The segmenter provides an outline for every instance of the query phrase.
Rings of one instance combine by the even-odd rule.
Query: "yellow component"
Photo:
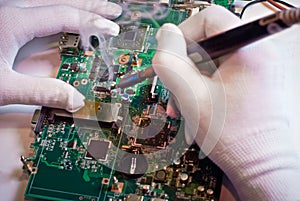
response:
[[[94,56],[94,52],[92,51],[85,51],[84,54],[86,56]]]
[[[96,102],[87,100],[85,100],[85,106],[78,111],[76,113],[76,117],[77,115],[80,116],[85,116],[87,115],[92,116],[96,116],[99,106],[100,106],[100,102]]]
[[[132,66],[141,66],[142,64],[142,59],[140,58],[139,57],[138,62],[132,62]]]
[[[122,145],[122,149],[125,150],[130,149],[130,146],[126,145]]]

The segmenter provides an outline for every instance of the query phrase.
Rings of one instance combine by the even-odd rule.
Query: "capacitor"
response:
[[[204,192],[205,189],[204,186],[200,185],[201,186],[198,186],[197,190],[200,192]]]
[[[158,182],[165,182],[166,178],[166,171],[164,170],[158,170],[160,171],[156,172],[155,177],[155,181]]]
[[[122,100],[127,101],[129,100],[129,95],[127,94],[123,94],[122,99]]]
[[[188,181],[189,176],[188,175],[187,173],[182,173],[180,177],[180,178],[182,182],[183,183],[187,183]]]
[[[173,163],[176,167],[180,166],[181,162],[182,161],[178,158],[179,159],[175,159],[174,158]]]
[[[208,189],[207,192],[208,195],[213,195],[214,191],[212,189]]]

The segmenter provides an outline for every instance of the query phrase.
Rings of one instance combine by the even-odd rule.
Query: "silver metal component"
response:
[[[150,91],[152,98],[156,98],[155,97],[157,94],[156,95],[155,91],[157,84],[158,80],[158,76],[154,76],[151,89]]]
[[[187,181],[189,177],[187,173],[182,173],[180,179],[183,181]]]
[[[79,51],[80,36],[77,34],[68,33],[64,33],[61,37],[59,43],[59,49],[61,53],[62,54],[69,55],[73,55],[78,53]]]
[[[118,183],[118,180],[114,175],[113,179],[113,183],[116,184]]]
[[[144,196],[142,196],[134,194],[128,194],[126,197],[126,201],[143,201],[144,200]]]
[[[134,174],[136,169],[136,158],[132,158],[131,162],[130,173],[130,174]]]
[[[40,115],[40,111],[42,110],[37,110],[39,109],[35,110],[34,114],[31,120],[31,126],[32,130],[34,130],[38,121]]]
[[[21,161],[23,165],[24,170],[26,170],[30,175],[32,173],[33,169],[32,168],[28,163],[26,158],[22,155],[20,158]]]

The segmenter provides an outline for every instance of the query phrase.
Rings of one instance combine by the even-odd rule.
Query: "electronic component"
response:
[[[110,90],[104,87],[99,86],[95,86],[94,89],[95,92],[99,92],[108,93],[110,92]]]
[[[86,158],[94,158],[98,160],[105,161],[107,160],[107,154],[108,150],[110,147],[111,143],[110,141],[102,140],[90,140],[89,144],[88,145],[86,156]]]
[[[138,25],[140,26],[133,25],[129,26],[128,25],[124,26],[120,26],[121,32],[119,35],[111,40],[110,45],[111,48],[126,49],[135,51],[142,52],[144,51],[146,38],[149,31],[149,25]]]
[[[133,194],[130,194],[126,196],[126,201],[143,201],[144,199],[144,197],[142,196],[137,195]]]
[[[166,182],[167,174],[165,170],[160,170],[156,172],[154,179],[154,181],[159,182],[157,183],[162,183]]]
[[[98,74],[98,70],[101,64],[102,63],[100,58],[97,56],[95,56],[94,61],[93,59],[92,65],[89,76],[89,79],[94,80],[97,78]],[[103,73],[103,72],[104,71],[100,72]]]
[[[77,71],[75,72],[79,71],[79,68],[78,63],[72,63],[70,66],[70,70],[73,71]]]
[[[61,68],[63,70],[67,70],[69,68],[69,64],[66,63],[62,65]]]
[[[77,55],[79,53],[80,37],[78,34],[68,33],[64,33],[61,37],[59,43],[59,48],[61,55]]]
[[[107,68],[101,68],[98,73],[98,76],[99,82],[104,82],[108,81],[109,77],[109,72]]]
[[[124,187],[124,183],[120,182],[118,183],[113,185],[111,189],[111,191],[115,193],[120,193],[118,194],[122,193],[123,187]]]
[[[146,160],[145,156],[140,154],[136,155],[131,153],[126,153],[121,159],[117,167],[115,168],[127,179],[133,179],[138,178],[144,175],[146,172],[148,168],[147,160]]]

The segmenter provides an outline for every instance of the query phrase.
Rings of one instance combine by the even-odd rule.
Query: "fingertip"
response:
[[[104,18],[99,18],[95,20],[94,20],[93,24],[100,32],[113,36],[117,36],[119,34],[120,30],[120,29],[119,25],[115,23]]]
[[[156,39],[159,40],[162,38],[166,37],[167,35],[171,33],[175,33],[181,35],[181,36],[183,35],[181,31],[175,24],[169,23],[165,23],[158,31],[156,35]]]
[[[186,56],[186,42],[181,31],[175,24],[167,23],[166,22],[159,30],[156,36],[156,38],[158,42],[157,52],[164,52],[169,54],[172,55]]]
[[[95,13],[108,19],[114,19],[118,17],[122,14],[122,7],[119,5],[115,3],[106,1],[92,1],[90,7],[89,5],[87,10],[89,10]]]
[[[39,96],[45,98],[41,99],[41,104],[45,106],[49,106],[51,107],[64,109],[72,113],[77,111],[85,105],[85,101],[84,103],[85,97],[78,90],[71,85],[62,81],[62,80],[51,78],[43,79],[43,78],[37,78],[45,80],[43,82],[44,87],[43,88],[47,87],[52,90],[47,90],[47,95],[45,90],[40,89]]]
[[[113,12],[112,10],[113,16],[114,19],[118,17],[122,14],[122,7],[119,5],[115,4],[114,8],[113,6]]]
[[[183,22],[179,26],[180,30],[181,30],[186,38],[192,41],[199,41],[203,39],[217,34],[238,26],[242,24],[242,22],[239,18],[229,11],[223,7],[218,5],[213,5],[192,16]]]
[[[66,108],[65,109],[70,112],[72,112],[70,113],[76,112],[82,108],[83,106],[84,108],[85,103],[85,101],[84,103],[85,98],[80,92],[75,89],[72,89],[74,90],[70,92],[69,97]]]

